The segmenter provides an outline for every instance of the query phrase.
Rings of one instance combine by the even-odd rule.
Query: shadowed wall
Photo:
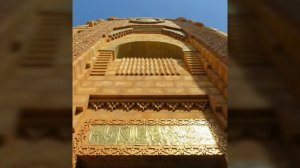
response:
[[[141,42],[132,42],[123,44],[119,46],[117,58],[139,57],[148,58],[167,58],[182,59],[183,54],[181,48],[177,46],[171,44],[159,42],[143,41]]]

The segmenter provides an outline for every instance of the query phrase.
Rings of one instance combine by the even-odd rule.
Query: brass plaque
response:
[[[183,146],[206,145],[216,145],[216,142],[209,127],[206,125],[157,125],[93,125],[91,128],[88,139],[88,144],[101,145],[140,145],[153,146],[178,145]]]

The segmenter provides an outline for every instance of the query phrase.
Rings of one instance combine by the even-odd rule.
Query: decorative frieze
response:
[[[190,111],[194,109],[200,110],[204,111],[207,107],[207,102],[132,102],[112,101],[107,101],[103,102],[99,101],[100,102],[90,102],[89,105],[89,109],[93,111],[96,111],[101,109],[106,110],[112,111],[115,110],[122,110],[126,111],[135,110],[141,111],[150,110],[157,111],[164,110],[175,111],[177,110]]]
[[[117,96],[91,95],[89,99],[88,109],[94,111],[101,110],[107,110],[111,111],[116,110],[122,110],[127,111],[134,110],[143,111],[148,110],[159,111],[163,110],[174,111],[178,110],[189,111],[194,110],[192,109],[199,110],[205,110],[208,106],[208,99],[207,95],[203,95],[199,96],[198,95],[192,96],[193,95],[185,96],[174,96],[170,95],[170,96],[165,95],[161,96],[155,95],[157,96],[144,95],[134,96],[136,95],[122,96]]]
[[[177,60],[170,58],[123,58],[119,67],[117,71],[116,75],[163,75],[179,75]]]

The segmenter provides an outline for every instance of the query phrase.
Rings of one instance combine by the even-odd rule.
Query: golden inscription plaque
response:
[[[84,122],[74,138],[73,148],[77,150],[76,155],[81,156],[92,156],[107,155],[112,156],[116,155],[120,156],[137,155],[224,155],[226,152],[226,138],[223,133],[212,120],[207,121],[206,119],[156,119],[134,120],[111,120],[91,119],[91,120]]]
[[[208,126],[192,125],[178,125],[180,126],[173,125],[169,126],[167,125],[163,126],[157,125],[94,125],[91,129],[88,140],[88,144],[107,145],[148,145],[152,146],[159,145],[190,145],[212,145],[216,144],[213,136]]]

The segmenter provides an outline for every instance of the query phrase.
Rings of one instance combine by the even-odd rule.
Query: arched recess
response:
[[[164,42],[152,41],[134,41],[136,42],[131,42],[120,44],[117,48],[116,46],[115,54],[116,58],[134,58],[132,57],[139,58],[165,58],[182,59],[183,57],[183,49],[180,47],[176,45]]]
[[[166,65],[168,67],[177,67],[177,64],[194,75],[200,75],[205,73],[198,53],[189,43],[175,39],[165,35],[159,34],[131,34],[110,42],[102,47],[101,46],[100,55],[107,55],[106,51],[112,52],[112,59],[122,59],[118,72],[115,74],[121,74],[126,71],[125,75],[131,75],[132,73],[126,74],[132,69],[125,69],[129,67],[129,68],[138,69],[145,66],[143,63],[146,62],[145,64],[156,65],[154,69],[158,69],[162,66]],[[174,70],[172,73],[168,73],[169,69],[166,69],[161,71],[158,75],[169,74],[179,75],[178,71]],[[146,60],[149,58],[156,58],[154,59]],[[129,60],[133,58],[136,60]],[[132,64],[137,66],[131,66]],[[165,70],[168,72],[165,74]],[[169,62],[170,66],[167,64]],[[118,63],[120,60],[117,60]]]
[[[117,47],[123,44],[133,42],[145,42],[145,41],[149,42],[153,42],[166,43],[171,44],[177,46],[181,48],[183,52],[188,51],[196,51],[191,45],[187,43],[173,38],[165,35],[159,34],[131,34],[115,40],[110,42],[102,47],[100,48],[103,50],[113,50],[115,53]]]

